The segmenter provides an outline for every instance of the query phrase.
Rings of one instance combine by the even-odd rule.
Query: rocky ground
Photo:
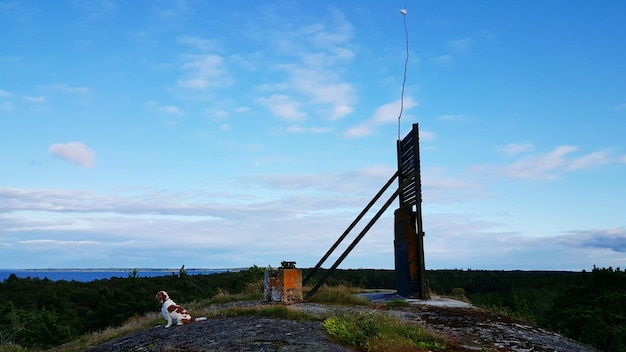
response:
[[[427,309],[419,309],[416,314],[420,322],[431,331],[437,332],[453,344],[460,347],[460,351],[469,351],[554,352],[591,352],[596,350],[549,331],[518,322],[514,320],[494,314],[486,310],[475,308],[428,307]],[[415,311],[414,307],[409,311]]]
[[[451,352],[472,351],[517,352],[597,352],[595,349],[585,346],[554,333],[516,321],[458,301],[429,302],[411,301],[411,306],[390,309],[379,300],[375,299],[372,307],[349,307],[307,303],[298,304],[289,307],[325,317],[332,315],[363,310],[376,310],[397,316],[407,321],[417,324],[445,338]],[[160,326],[106,343],[90,350],[92,352],[148,351],[163,352],[186,351],[197,352],[220,351],[279,351],[283,352],[296,351],[350,351],[350,349],[336,343],[326,335],[320,322],[303,322],[272,318],[249,316],[210,319],[182,326],[176,326],[166,329]],[[248,302],[247,305],[256,305],[260,302]]]
[[[90,350],[92,352],[116,352],[137,351],[176,352],[180,351],[197,352],[222,351],[226,352],[253,351],[265,352],[282,351],[287,352],[322,351],[337,352],[349,350],[331,342],[319,322],[299,322],[282,319],[248,316],[213,319],[180,326],[173,326],[167,329],[162,326],[157,327],[106,343]]]

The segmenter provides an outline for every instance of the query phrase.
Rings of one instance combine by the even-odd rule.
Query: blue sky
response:
[[[420,127],[426,268],[587,270],[595,266],[626,267],[626,40],[624,1],[390,1],[12,1],[0,1],[0,268],[198,267],[209,268],[279,265],[282,260],[295,260],[300,268],[313,266],[395,171],[398,127],[404,137],[416,122]],[[396,201],[341,265],[345,268],[393,268],[393,217]],[[406,50],[405,19],[409,52],[402,116],[398,125]]]

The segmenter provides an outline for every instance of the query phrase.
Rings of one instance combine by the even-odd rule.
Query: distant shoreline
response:
[[[10,270],[19,271],[85,271],[108,272],[120,271],[124,271],[123,272],[136,270],[139,271],[180,271],[181,268],[11,268],[7,269],[3,268],[0,268],[0,271],[12,271]],[[190,269],[185,268],[184,271],[208,271],[206,270],[225,271],[242,270],[247,268],[188,268]]]
[[[105,279],[118,278],[125,278],[136,274],[137,277],[152,277],[178,275],[181,269],[157,268],[102,268],[98,269],[94,268],[82,269],[77,268],[65,269],[0,269],[0,282],[6,281],[12,274],[19,278],[46,279],[53,281],[71,281],[88,282]],[[190,275],[205,275],[229,272],[237,272],[243,270],[243,268],[231,268],[213,269],[191,268],[183,270]]]

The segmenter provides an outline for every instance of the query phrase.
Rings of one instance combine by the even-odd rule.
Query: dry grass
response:
[[[320,289],[307,301],[314,303],[340,304],[345,305],[359,305],[366,306],[372,303],[366,298],[356,294],[361,293],[365,290],[359,288],[346,286],[342,285],[334,287],[330,287],[325,285],[320,287]],[[313,288],[308,286],[303,288],[303,293],[304,295]]]
[[[87,335],[85,335],[75,341],[47,350],[50,352],[79,352],[97,346],[110,340],[131,334],[160,324],[164,321],[160,313],[155,312],[140,316],[136,316],[131,318],[123,325],[119,327],[110,328]]]
[[[28,350],[20,346],[13,343],[1,343],[0,346],[0,352],[27,352]]]
[[[252,283],[248,283],[244,289],[243,293],[235,294],[230,294],[226,289],[218,288],[217,294],[207,301],[196,303],[199,305],[214,304],[227,303],[231,302],[240,301],[261,300],[263,298],[263,294],[264,282],[262,281]]]

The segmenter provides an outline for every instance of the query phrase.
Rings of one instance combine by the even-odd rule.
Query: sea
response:
[[[69,281],[88,282],[103,279],[109,279],[115,277],[122,278],[126,278],[132,275],[135,270],[138,277],[150,277],[178,275],[181,269],[130,269],[106,268],[108,269],[0,269],[0,282],[6,280],[11,274],[15,274],[19,278],[31,278],[48,279],[54,281],[64,280]],[[203,275],[237,271],[243,270],[240,268],[232,268],[230,269],[185,269],[188,275]]]

